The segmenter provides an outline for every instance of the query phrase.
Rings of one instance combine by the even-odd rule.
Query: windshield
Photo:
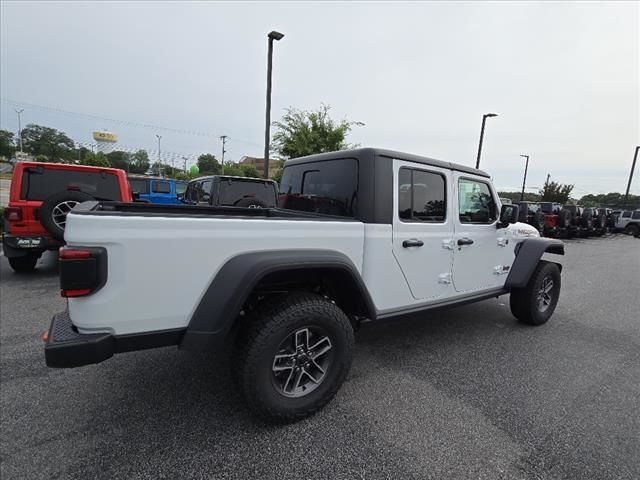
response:
[[[23,172],[21,188],[21,199],[28,200],[43,200],[52,195],[67,190],[78,190],[88,194],[99,200],[121,200],[121,195],[117,177],[111,173],[103,172],[60,169],[28,168]]]
[[[355,216],[357,207],[358,175],[358,162],[354,159],[340,159],[312,162],[284,167],[278,203],[281,208],[331,215],[350,217]]]

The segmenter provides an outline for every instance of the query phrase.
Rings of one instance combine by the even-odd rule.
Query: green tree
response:
[[[347,149],[356,146],[346,143],[346,138],[354,126],[364,126],[363,122],[352,122],[345,119],[337,122],[330,118],[329,114],[330,106],[323,104],[318,110],[314,111],[299,110],[292,108],[287,109],[284,116],[273,124],[277,129],[273,137],[272,149],[283,158],[294,158],[314,154]]]
[[[261,176],[254,164],[238,164],[239,167],[244,177],[258,178],[262,177]]]
[[[502,191],[497,193],[500,198],[508,198],[514,201],[521,201],[521,192],[512,192]],[[539,194],[525,192],[523,200],[533,202],[538,202],[542,199]]]
[[[22,131],[23,142],[24,150],[35,156],[40,155],[44,155],[52,162],[62,162],[74,159],[75,146],[73,141],[66,134],[55,129],[33,124],[28,124]]]
[[[569,199],[574,187],[572,184],[562,184],[552,181],[549,176],[539,193],[542,201],[555,202],[565,204]]]
[[[85,156],[82,162],[83,165],[87,165],[101,167],[111,167],[111,163],[105,154],[101,152],[96,153],[90,152]]]
[[[281,181],[282,177],[284,162],[285,161],[279,160],[274,160],[277,166],[272,179],[278,183],[278,185]]]
[[[130,173],[144,174],[148,171],[150,167],[150,163],[149,159],[148,154],[145,150],[138,150],[132,157],[130,165]]]
[[[224,175],[244,177],[246,175],[245,174],[244,170],[239,166],[241,165],[231,162],[226,162],[224,166]]]
[[[198,167],[201,175],[216,175],[221,173],[221,166],[214,154],[203,154],[198,157],[197,162]]]
[[[604,194],[589,194],[584,196],[579,199],[578,203],[588,207],[605,207],[627,209],[636,209],[640,208],[640,196],[636,195],[629,195],[625,204],[624,194],[615,192]]]
[[[12,157],[16,150],[16,147],[14,141],[14,135],[12,132],[5,130],[0,130],[0,156],[7,158],[7,159]]]
[[[130,171],[130,164],[132,155],[127,152],[115,150],[106,154],[106,157],[109,161],[112,167],[115,168],[121,169],[125,171]]]

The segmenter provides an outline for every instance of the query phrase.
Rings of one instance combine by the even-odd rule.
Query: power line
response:
[[[161,126],[153,124],[116,119],[97,115],[78,112],[58,108],[14,100],[5,98],[1,98],[2,102],[15,106],[23,106],[74,116],[110,122],[126,126],[166,131],[178,134],[205,137],[218,138],[221,136],[214,133],[198,131],[197,130],[179,129]],[[234,137],[228,137],[236,142],[261,147],[263,145]]]

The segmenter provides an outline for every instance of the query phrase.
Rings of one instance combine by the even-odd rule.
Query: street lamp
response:
[[[266,105],[265,137],[264,154],[264,178],[268,178],[269,172],[269,156],[270,134],[271,93],[272,85],[272,68],[273,46],[273,42],[281,40],[285,35],[276,31],[271,31],[268,35],[268,55],[267,78]]]
[[[498,116],[497,114],[493,113],[488,113],[483,115],[482,122],[481,131],[478,150],[477,156],[476,169],[479,169],[481,154],[482,147],[485,128],[485,123],[487,118],[490,117],[494,117]]]
[[[23,109],[17,109],[17,108],[13,110],[17,113],[18,117],[18,131],[20,148],[20,152],[23,153],[23,143],[21,125],[21,113],[25,110]]]
[[[636,146],[634,156],[630,173],[627,188],[625,194],[623,205],[623,208],[627,208],[627,200],[629,193],[630,188],[637,159],[639,150],[640,150],[640,146]]]
[[[161,142],[162,136],[158,134],[156,134],[156,136],[158,140],[158,158],[157,163],[158,161],[158,167],[161,178],[163,175],[162,176],[161,156]]]
[[[525,187],[527,174],[529,158],[529,155],[519,155],[522,157],[526,158],[526,162],[525,167],[523,182],[521,197],[521,201],[525,200],[524,199]]]

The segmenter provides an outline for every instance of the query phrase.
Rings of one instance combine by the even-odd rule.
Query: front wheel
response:
[[[636,236],[637,237],[640,232],[640,228],[636,225],[634,224],[630,224],[632,225],[627,225],[625,229],[625,233],[628,235]]]
[[[8,258],[9,263],[12,269],[17,273],[30,272],[34,270],[37,263],[39,257],[38,255],[28,254],[29,255],[18,257],[12,257]]]
[[[540,261],[528,283],[524,288],[512,289],[510,296],[510,307],[513,315],[522,322],[531,325],[541,325],[547,322],[552,315],[557,305],[560,293],[561,283],[560,267],[557,264],[545,261]]]
[[[314,414],[331,400],[343,382],[351,366],[354,342],[353,329],[346,315],[334,304],[322,296],[308,293],[294,293],[267,305],[247,326],[246,331],[238,337],[236,359],[233,363],[232,368],[249,407],[255,414],[267,420],[278,423],[290,423]]]

